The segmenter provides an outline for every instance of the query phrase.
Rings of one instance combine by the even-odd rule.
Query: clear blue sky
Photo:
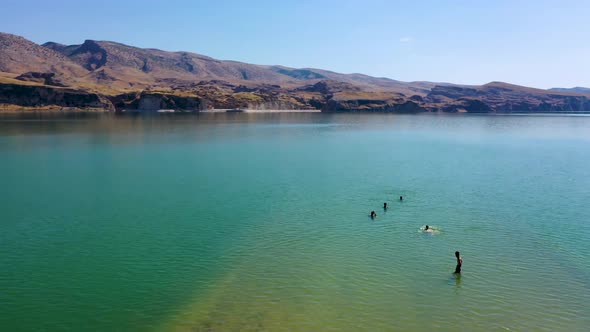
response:
[[[112,0],[94,1],[2,0],[1,9],[0,31],[21,35],[37,43],[53,41],[69,44],[79,44],[85,39],[110,40],[141,47],[150,47],[173,51],[179,50],[195,52],[222,59],[228,59],[260,64],[279,64],[294,67],[314,67],[346,73],[356,72],[408,81],[421,80],[470,84],[482,84],[491,81],[503,81],[541,88],[583,86],[590,87],[590,0],[535,1],[531,0],[459,1],[315,0],[186,1]]]

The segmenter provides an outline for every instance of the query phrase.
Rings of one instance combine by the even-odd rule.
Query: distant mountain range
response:
[[[590,88],[582,87],[575,87],[573,88],[553,88],[549,89],[549,91],[564,92],[585,93],[587,94],[590,93]]]
[[[317,109],[327,112],[364,111],[399,112],[590,112],[590,89],[584,88],[542,90],[496,82],[480,86],[468,86],[445,83],[421,82],[404,82],[358,74],[342,74],[320,69],[259,65],[219,60],[190,52],[170,52],[154,49],[143,49],[114,42],[87,40],[79,45],[67,45],[51,42],[39,45],[15,35],[0,32],[0,110],[31,109],[64,109],[149,110],[165,109],[190,110],[249,108],[254,109]]]

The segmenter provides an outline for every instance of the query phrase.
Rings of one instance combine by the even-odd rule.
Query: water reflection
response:
[[[424,137],[437,137],[468,142],[477,143],[482,136],[497,135],[497,142],[510,142],[514,137],[576,139],[590,140],[590,117],[574,116],[548,116],[438,115],[359,114],[291,113],[199,113],[177,114],[127,114],[123,115],[90,113],[34,113],[0,114],[0,137],[27,135],[52,135],[57,133],[61,135],[82,134],[86,135],[111,136],[112,144],[144,144],[151,134],[163,134],[178,141],[208,139],[232,139],[261,130],[276,130],[276,136],[294,133],[299,129],[313,127],[325,133],[336,130],[359,130],[395,132],[399,134],[408,133],[419,133]],[[224,126],[223,134],[215,128],[219,126]]]
[[[454,273],[452,278],[454,279],[454,283],[456,288],[460,288],[461,286],[461,274],[455,273]]]

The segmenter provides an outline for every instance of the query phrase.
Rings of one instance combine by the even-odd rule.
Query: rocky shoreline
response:
[[[0,84],[0,112],[27,110],[59,111],[63,110],[74,111],[139,112],[156,112],[160,110],[173,110],[179,112],[200,112],[224,109],[230,110],[277,111],[354,112],[415,113],[435,112],[456,113],[590,113],[590,98],[582,95],[551,93],[524,94],[505,88],[499,84],[491,84],[478,88],[462,88],[443,86],[435,86],[430,93],[425,96],[414,95],[409,98],[399,94],[394,94],[389,98],[376,99],[347,97],[343,95],[338,96],[339,91],[333,91],[329,88],[308,99],[298,97],[296,93],[290,96],[289,91],[280,91],[280,96],[271,92],[262,93],[257,90],[255,95],[261,99],[257,101],[242,101],[226,102],[235,92],[215,96],[144,91],[119,94],[114,96],[63,87],[39,85]],[[284,101],[290,97],[293,101]]]

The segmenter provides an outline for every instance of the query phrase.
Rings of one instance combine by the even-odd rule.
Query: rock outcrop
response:
[[[44,86],[6,84],[0,84],[0,104],[9,105],[13,105],[30,108],[66,108],[87,109],[106,110],[110,111],[114,110],[113,104],[105,97],[95,93],[86,92],[65,88],[61,88]]]
[[[55,73],[46,73],[32,72],[28,72],[15,77],[16,81],[17,80],[40,83],[46,85],[62,87],[68,86],[62,82],[56,77]]]
[[[144,92],[140,93],[135,93],[123,94],[112,97],[110,99],[116,111],[130,111],[153,112],[165,109],[169,109],[179,111],[198,111],[203,110],[206,106],[206,102],[197,97],[171,95],[171,94],[154,93],[150,92]]]

